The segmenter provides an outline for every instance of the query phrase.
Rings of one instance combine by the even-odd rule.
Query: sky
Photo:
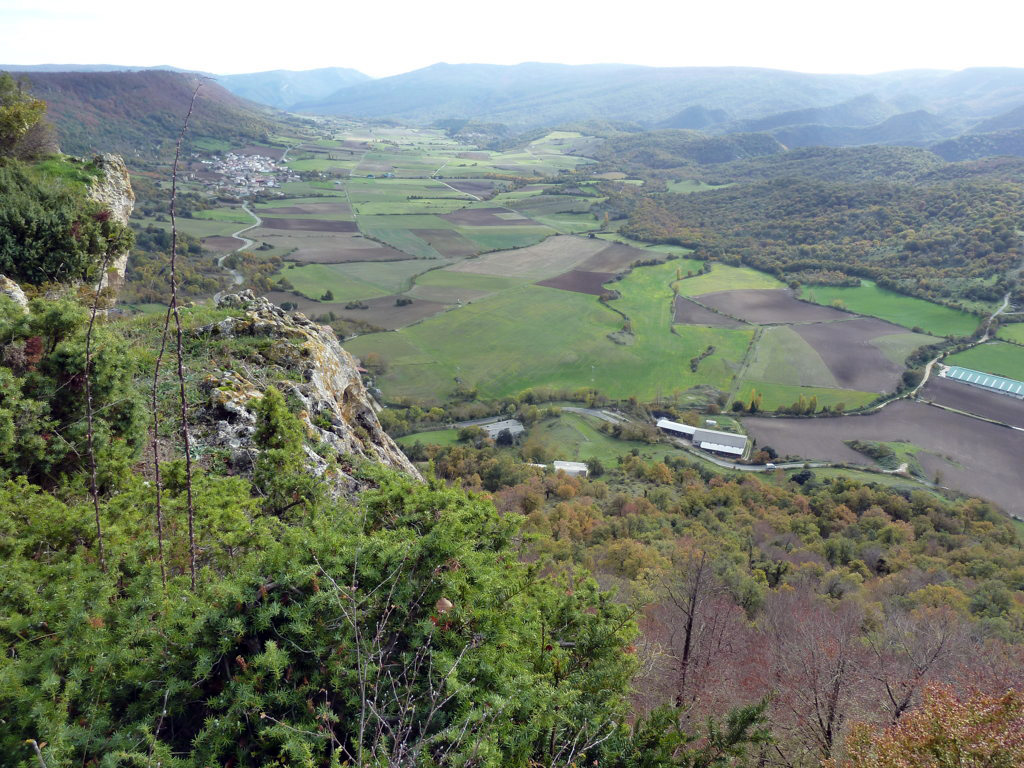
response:
[[[657,66],[754,66],[805,72],[866,74],[903,69],[961,69],[977,66],[1024,67],[1024,4],[1016,0],[958,2],[907,0],[836,2],[828,0],[700,0],[632,0],[624,3],[521,0],[501,3],[490,0],[399,0],[371,3],[340,0],[297,4],[259,0],[231,4],[216,0],[176,0],[172,3],[149,3],[133,0],[0,0],[0,64],[111,64],[131,66],[169,65],[219,74],[337,66],[357,69],[378,78],[442,62],[512,64],[528,61],[567,63],[621,63]]]

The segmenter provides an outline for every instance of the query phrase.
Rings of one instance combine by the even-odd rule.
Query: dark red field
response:
[[[527,218],[501,218],[503,216],[515,213],[503,208],[485,208],[481,209],[463,209],[440,215],[441,218],[461,226],[537,226],[535,222]]]
[[[463,257],[475,255],[480,251],[479,246],[463,237],[457,232],[453,230],[437,229],[411,229],[410,232],[424,240],[440,254],[447,257]]]
[[[792,329],[804,339],[821,357],[833,374],[839,387],[870,392],[883,392],[892,391],[898,383],[904,367],[892,361],[877,347],[871,344],[870,340],[884,335],[908,333],[907,329],[873,318],[854,317],[843,315],[847,318],[842,321],[793,325]],[[929,339],[921,335],[921,345],[928,343]]]
[[[674,312],[674,322],[678,324],[688,324],[722,328],[736,328],[749,327],[745,323],[712,311],[682,296],[676,296]]]
[[[823,322],[850,318],[849,314],[833,309],[800,301],[794,298],[786,290],[768,289],[746,289],[714,292],[695,297],[702,303],[719,311],[754,324],[794,323],[809,322]],[[899,332],[905,332],[903,328]]]
[[[329,232],[354,232],[358,231],[355,221],[343,221],[316,219],[271,218],[263,218],[262,228],[290,231]]]
[[[616,243],[613,243],[595,254],[579,265],[583,269],[598,272],[610,272],[617,273],[626,269],[636,262],[654,258],[661,259],[663,254]]]
[[[820,460],[869,465],[870,459],[844,445],[847,440],[892,441],[911,442],[923,450],[916,455],[928,472],[941,471],[943,484],[967,494],[991,500],[1009,512],[1024,513],[1024,496],[1021,492],[1020,456],[1024,446],[1024,433],[984,422],[927,405],[905,401],[898,401],[871,415],[812,419],[744,418],[744,424],[759,446],[771,445],[781,456],[795,456],[810,460]]]
[[[960,382],[933,375],[920,393],[920,397],[959,410],[1024,428],[1024,400],[983,390]]]
[[[212,236],[201,239],[203,247],[209,250],[222,253],[227,252],[233,252],[243,245],[243,242],[232,237],[220,236]]]
[[[551,287],[574,292],[595,295],[599,295],[606,290],[602,286],[614,277],[613,273],[573,270],[551,278],[537,282],[536,285]]]

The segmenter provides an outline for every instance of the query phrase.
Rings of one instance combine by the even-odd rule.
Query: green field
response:
[[[565,234],[577,234],[597,229],[600,225],[593,215],[589,213],[581,213],[561,212],[547,215],[536,215],[531,217],[537,222]]]
[[[684,296],[697,296],[718,291],[752,289],[783,289],[785,285],[768,274],[745,267],[734,267],[719,263],[712,263],[709,273],[681,280],[677,284],[678,292]],[[698,267],[703,266],[703,262],[696,262]]]
[[[790,327],[778,326],[765,329],[758,343],[746,372],[746,376],[751,379],[797,386],[835,388],[836,383],[832,372],[812,346]]]
[[[377,286],[364,282],[344,273],[339,267],[343,265],[308,264],[286,269],[276,274],[291,283],[295,290],[311,299],[319,300],[326,291],[333,292],[333,301],[345,301],[357,299],[366,299],[386,295],[391,292]]]
[[[617,285],[623,297],[612,304],[630,317],[633,335],[624,337],[625,345],[612,342],[607,335],[623,330],[623,317],[600,304],[594,296],[533,285],[511,288],[393,333],[362,336],[348,343],[354,355],[378,351],[391,366],[380,382],[388,397],[406,396],[429,402],[445,399],[455,387],[455,377],[478,389],[482,398],[500,397],[540,385],[574,388],[593,386],[611,397],[649,399],[674,396],[698,384],[710,384],[726,391],[752,337],[753,330],[731,330],[689,326],[673,334],[669,281],[674,277],[674,262],[656,267],[638,268]],[[698,374],[691,371],[689,360],[701,354],[710,345],[717,350],[701,363]],[[433,271],[425,279],[447,279]]]
[[[1024,344],[1024,323],[1017,323],[1000,327],[997,334],[999,338],[1019,344]]]
[[[494,292],[514,287],[524,283],[525,279],[452,271],[445,269],[431,271],[420,276],[416,281],[417,286],[425,286]]]
[[[403,292],[412,287],[415,277],[429,270],[433,270],[448,263],[448,260],[434,261],[416,259],[391,262],[356,262],[331,265],[337,272],[356,281],[377,287],[389,294]]]
[[[803,289],[803,298],[827,306],[840,306],[850,311],[883,319],[908,328],[918,327],[931,334],[941,336],[967,336],[974,332],[982,320],[974,315],[880,288],[870,281],[865,281],[858,287],[808,286]]]
[[[360,231],[366,236],[382,242],[417,259],[439,260],[444,257],[426,241],[407,229],[393,227],[381,228],[366,226],[360,223]]]
[[[881,350],[888,359],[897,365],[904,366],[907,358],[917,349],[922,346],[942,341],[938,337],[912,333],[900,333],[876,337],[870,340],[871,344]]]
[[[834,406],[841,403],[847,412],[867,405],[879,396],[875,393],[861,392],[853,390],[817,387],[804,387],[744,378],[737,390],[736,399],[749,403],[752,390],[756,390],[762,397],[761,410],[772,411],[781,406],[789,406],[799,401],[801,396],[808,400],[812,397],[817,397],[818,411],[825,405]]]
[[[408,447],[418,442],[424,445],[431,445],[450,446],[458,443],[458,436],[459,430],[453,429],[446,429],[421,432],[403,436],[396,439],[396,442],[403,447]]]
[[[662,460],[669,455],[681,455],[680,450],[661,444],[651,444],[634,441],[618,440],[600,431],[596,421],[575,413],[563,412],[560,417],[544,420],[529,429],[529,438],[539,440],[551,450],[556,460],[585,462],[591,459],[598,459],[607,467],[614,466],[618,458],[636,449],[646,460]]]
[[[943,361],[947,364],[960,366],[975,370],[1007,377],[1020,381],[1024,381],[1024,347],[998,341],[991,341],[960,353],[948,357]]]
[[[212,221],[225,222],[231,222],[241,224],[255,224],[254,219],[244,210],[240,208],[218,208],[193,212],[192,218]]]
[[[210,236],[229,236],[243,227],[236,222],[230,222],[192,218],[177,217],[177,227],[179,231],[196,238],[202,238]],[[151,218],[147,218],[138,221],[141,227],[152,226],[169,231],[171,227],[169,220],[161,222]],[[246,223],[254,223],[250,218]],[[133,224],[137,221],[133,219]]]

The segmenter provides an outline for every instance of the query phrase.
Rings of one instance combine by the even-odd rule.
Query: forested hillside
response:
[[[136,72],[80,72],[32,73],[27,76],[34,94],[48,103],[49,114],[59,133],[61,145],[67,152],[79,154],[102,151],[119,151],[131,158],[138,154],[149,158],[167,142],[172,142],[180,131],[182,115],[186,112],[194,90],[200,81],[196,76],[159,70]],[[247,141],[261,139],[271,130],[270,109],[235,96],[216,83],[206,81],[199,92],[192,136]]]
[[[775,274],[787,282],[820,282],[824,273],[837,272],[870,279],[905,292],[936,299],[995,297],[1005,291],[1002,282],[988,290],[979,284],[999,278],[1018,264],[1021,257],[1018,230],[1024,217],[1024,189],[1011,177],[1015,164],[945,165],[931,152],[906,148],[866,148],[837,150],[809,149],[726,164],[708,169],[690,169],[711,182],[724,183],[728,186],[691,195],[657,191],[656,183],[641,188],[617,186],[608,205],[630,218],[620,231],[639,240],[674,243],[693,248],[703,257],[734,259]],[[646,146],[646,133],[625,140],[633,145]],[[677,152],[673,159],[683,162],[688,158]],[[647,159],[640,149],[631,157]]]

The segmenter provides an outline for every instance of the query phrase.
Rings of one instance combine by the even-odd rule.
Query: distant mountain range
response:
[[[932,147],[945,159],[962,160],[997,154],[1024,154],[1024,69],[980,68],[957,72],[918,70],[869,75],[822,75],[749,68],[660,68],[611,64],[576,66],[527,62],[519,65],[439,64],[392,77],[373,79],[353,69],[331,68],[296,72],[284,70],[211,77],[236,96],[291,111],[366,119],[388,119],[417,124],[465,119],[505,125],[514,132],[592,121],[633,125],[637,130],[690,129],[714,136],[764,134],[782,147],[894,145]],[[57,70],[88,70],[87,74],[110,77],[138,67],[45,65],[38,67],[0,67],[30,73],[34,80]],[[251,117],[259,108],[239,101],[227,107],[226,92],[215,99],[227,110],[240,109]],[[163,67],[133,72],[137,75],[174,69]],[[116,118],[117,104],[108,103]],[[73,130],[68,120],[62,132]]]
[[[976,158],[975,152],[1016,147],[1024,135],[988,136],[989,132],[1024,130],[1024,69],[982,68],[959,71],[906,71],[867,76],[810,74],[751,68],[657,68],[622,65],[566,65],[533,63],[516,65],[440,64],[400,75],[349,85],[324,98],[296,105],[301,112],[424,123],[457,117],[504,123],[523,129],[593,120],[631,122],[644,129],[670,128],[697,129],[710,134],[767,133],[788,148],[811,146],[854,146],[878,144],[929,146],[968,134],[989,137],[963,143],[953,154]]]
[[[215,76],[218,82],[233,93],[247,99],[282,109],[289,110],[300,104],[323,99],[344,88],[369,81],[370,77],[354,69],[336,68],[325,68],[302,71],[278,70],[246,74]]]

